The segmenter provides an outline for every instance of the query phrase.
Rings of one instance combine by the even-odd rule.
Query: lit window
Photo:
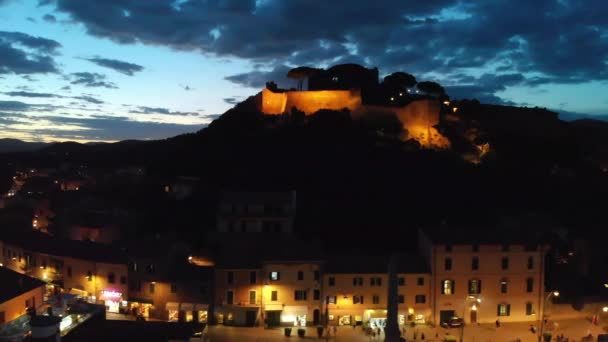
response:
[[[469,280],[469,294],[479,294],[481,291],[481,280],[477,279],[471,279],[473,280]]]
[[[280,280],[280,272],[275,271],[271,271],[273,272],[270,272],[270,280],[272,281],[276,281]]]
[[[455,285],[453,280],[443,280],[442,283],[442,294],[446,295],[450,295],[454,294],[455,290]]]
[[[498,316],[509,316],[510,314],[510,305],[508,304],[504,304],[504,303],[498,305],[497,312]]]

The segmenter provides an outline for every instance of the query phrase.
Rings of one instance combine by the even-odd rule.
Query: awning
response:
[[[194,304],[192,303],[181,303],[180,306],[180,310],[183,311],[193,311],[194,309]]]
[[[209,306],[208,304],[195,304],[194,306],[194,310],[199,311],[207,311]]]
[[[146,304],[153,304],[153,300],[149,298],[142,298],[134,297],[130,297],[128,300],[128,302],[132,302]]]
[[[166,305],[166,310],[174,310],[178,311],[179,309],[179,303],[173,302],[167,302]]]
[[[266,304],[265,307],[265,311],[282,311],[283,309],[283,304]]]

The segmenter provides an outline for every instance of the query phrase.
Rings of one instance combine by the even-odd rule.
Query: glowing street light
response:
[[[608,306],[606,306],[602,308],[602,310],[605,314],[606,313],[608,312]]]
[[[555,290],[551,292],[550,292],[545,299],[545,300],[542,307],[542,312],[539,318],[540,330],[540,332],[538,338],[539,342],[542,341],[544,328],[544,318],[545,314],[544,311],[547,304],[551,296],[558,297],[560,295],[559,291]]]

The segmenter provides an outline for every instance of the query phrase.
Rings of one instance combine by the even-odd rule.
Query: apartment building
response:
[[[444,322],[453,317],[463,317],[466,323],[491,323],[497,321],[506,322],[537,321],[544,301],[544,246],[525,232],[502,230],[481,230],[475,231],[463,229],[454,230],[440,229],[420,231],[419,237],[421,250],[431,270],[431,297],[433,317],[433,322]]]
[[[43,297],[45,290],[45,283],[41,281],[6,268],[0,266],[0,324],[13,320],[25,314],[28,309],[35,309],[43,304]]]
[[[262,263],[254,260],[229,261],[224,259],[217,266],[215,273],[215,314],[216,322],[220,324],[244,326],[251,326],[263,324],[262,299],[265,280],[262,271]]]
[[[329,257],[326,264],[323,277],[323,292],[327,307],[328,320],[330,325],[359,325],[368,324],[379,327],[386,325],[388,298],[388,270],[389,256],[355,255],[341,255]],[[412,322],[425,323],[431,316],[431,292],[430,273],[424,261],[416,255],[401,255],[399,259],[398,272],[398,320],[401,325]]]

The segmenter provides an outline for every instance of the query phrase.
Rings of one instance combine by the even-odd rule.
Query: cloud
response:
[[[95,104],[103,104],[104,102],[104,101],[97,99],[91,96],[83,95],[82,96],[78,96],[72,97],[71,98]]]
[[[14,32],[0,31],[0,63],[0,74],[18,74],[53,73],[59,72],[53,57],[62,45],[56,41],[44,38],[33,36],[18,32]]]
[[[56,17],[50,14],[47,14],[43,16],[43,20],[50,23],[55,23],[57,21]]]
[[[259,70],[254,70],[252,71],[225,77],[226,80],[250,88],[260,88],[265,86],[266,82],[273,81],[281,87],[285,87],[287,88],[295,86],[295,81],[286,77],[287,73],[291,68],[284,65],[280,65],[269,71]]]
[[[0,111],[5,111],[20,112],[28,110],[31,106],[29,104],[17,101],[0,101]]]
[[[99,87],[111,89],[116,89],[118,88],[114,83],[106,81],[106,76],[98,73],[84,72],[71,73],[70,75],[72,78],[71,84],[76,85],[83,85],[87,87]]]
[[[139,114],[155,114],[164,115],[185,116],[196,116],[199,114],[195,112],[186,112],[172,111],[166,108],[149,107],[143,106],[139,106],[138,109],[140,110],[134,110],[130,111],[130,113]]]
[[[98,57],[92,58],[84,58],[87,60],[99,66],[112,69],[116,71],[124,74],[133,77],[134,73],[142,71],[144,68],[143,66],[132,63],[122,61],[118,60]]]
[[[194,90],[194,88],[192,88],[188,85],[180,85],[182,84],[179,85],[183,90],[188,91]]]
[[[9,92],[2,93],[8,96],[21,97],[44,98],[51,98],[62,97],[60,96],[55,94],[45,93],[40,93],[25,91],[13,91]]]
[[[223,99],[225,103],[232,105],[234,105],[241,102],[242,101],[241,97],[228,97],[230,98],[225,98]]]

